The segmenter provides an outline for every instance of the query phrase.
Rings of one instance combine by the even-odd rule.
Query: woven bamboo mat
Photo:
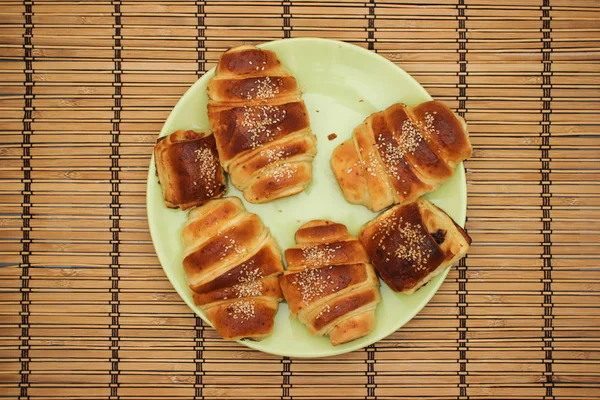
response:
[[[26,399],[321,398],[358,398],[425,397],[433,399],[583,399],[600,398],[600,70],[600,2],[592,0],[551,0],[277,1],[4,1],[0,5],[0,266],[0,362],[0,398]],[[454,269],[430,304],[408,325],[374,346],[343,356],[318,360],[290,359],[266,355],[222,340],[189,311],[167,281],[152,248],[145,215],[145,177],[153,144],[165,118],[185,89],[214,64],[220,52],[234,45],[303,35],[340,39],[372,50],[392,60],[417,78],[435,98],[446,102],[469,120],[474,155],[467,165],[469,203],[467,227],[475,242],[467,259]]]

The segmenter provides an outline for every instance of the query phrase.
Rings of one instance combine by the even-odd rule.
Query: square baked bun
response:
[[[226,187],[224,172],[220,165],[214,137],[207,131],[177,130],[171,134],[158,140],[154,150],[156,168],[159,180],[162,186],[164,200],[167,207],[186,209],[202,204],[211,199],[220,197],[225,193]]]
[[[425,199],[420,198],[414,202],[393,207],[365,225],[359,235],[359,239],[365,248],[372,263],[388,286],[394,291],[409,294],[413,293],[446,268],[455,264],[465,255],[469,248],[471,239],[463,229],[459,226],[443,211]]]

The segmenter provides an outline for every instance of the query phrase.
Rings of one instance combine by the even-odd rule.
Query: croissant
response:
[[[408,107],[403,104],[395,104],[383,111],[372,114],[354,130],[352,138],[339,145],[332,153],[331,162],[332,169],[345,197],[350,203],[363,205],[374,211],[379,211],[393,204],[412,202],[425,193],[433,190],[451,177],[457,164],[471,156],[472,148],[469,141],[466,122],[442,103],[437,101],[429,101],[414,107]]]
[[[280,250],[277,244],[258,216],[246,211],[240,199],[232,196],[221,199],[212,200],[201,206],[191,210],[182,232],[184,250],[183,265],[189,286],[193,292],[193,298],[196,305],[200,306],[209,320],[223,338],[235,340],[245,338],[260,340],[272,332],[274,324],[274,317],[283,298],[277,277],[283,272]]]
[[[289,305],[291,314],[308,327],[313,335],[328,335],[332,344],[337,345],[351,341],[366,335],[375,327],[375,309],[380,299],[378,278],[368,259],[366,252],[356,238],[350,235],[344,225],[325,220],[314,220],[300,227],[295,236],[297,245],[285,251],[285,257],[289,267],[279,279],[284,296]]]
[[[159,139],[154,149],[156,170],[162,187],[164,200],[167,207],[174,208],[179,207],[184,210],[201,204],[212,198],[222,197],[226,189],[224,172],[220,165],[214,137],[207,131],[178,130],[167,136]]]
[[[359,239],[369,255],[371,261],[386,284],[394,291],[411,294],[445,269],[457,263],[467,252],[471,243],[471,239],[466,232],[451,219],[446,213],[422,197],[415,202],[394,206],[366,224],[359,233]]]
[[[221,56],[214,76],[208,84],[208,117],[215,137],[222,167],[229,173],[231,183],[242,192],[246,200],[253,203],[262,203],[299,193],[307,187],[312,178],[312,160],[316,154],[316,140],[311,130],[308,113],[295,78],[283,67],[275,53],[252,46],[241,46],[227,51]]]

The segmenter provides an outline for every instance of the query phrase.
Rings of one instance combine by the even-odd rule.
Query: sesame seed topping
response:
[[[202,147],[194,151],[196,156],[194,162],[199,164],[199,171],[200,177],[205,186],[206,193],[210,196],[214,195],[214,192],[216,184],[216,179],[218,171],[218,161],[211,149],[207,147]],[[193,181],[194,186],[197,186],[197,182]]]
[[[430,133],[434,133],[439,135],[439,131],[435,128],[434,124],[435,118],[431,113],[427,112],[425,112],[424,116],[425,122],[425,124],[423,128],[429,132]],[[433,114],[437,114],[437,112],[433,112]]]
[[[302,297],[302,301],[305,305],[309,305],[314,299],[324,294],[325,288],[327,282],[320,273],[318,269],[310,268],[305,266],[302,271],[295,274],[291,284],[297,286]]]
[[[254,98],[258,100],[266,101],[268,99],[274,98],[280,92],[279,85],[281,85],[281,79],[277,78],[275,82],[268,76],[256,82],[257,87]],[[251,100],[253,96],[248,95],[246,99]]]
[[[284,121],[287,114],[286,110],[282,110],[278,106],[264,105],[258,105],[260,106],[253,107],[243,106],[243,112],[241,126],[246,129],[250,136],[250,146],[253,150],[266,142],[271,142],[274,138],[273,128],[277,128],[278,132],[281,128],[278,125]]]
[[[230,238],[229,239],[227,235],[223,237],[228,240],[227,244],[223,247],[222,253],[220,259],[222,259],[227,255],[229,254],[231,250],[237,254],[242,254],[246,253],[246,249],[238,244],[234,239]]]
[[[421,132],[423,129],[429,133],[440,133],[435,128],[434,123],[435,119],[432,113],[426,112],[424,115],[424,120],[418,120],[413,122],[410,118],[403,121],[400,132],[394,132],[394,137],[389,139],[380,134],[377,139],[376,146],[384,162],[390,167],[388,169],[396,180],[402,179],[396,168],[402,162],[406,154],[414,154],[420,144],[424,138]],[[419,168],[415,163],[414,168]]]
[[[263,102],[273,98],[280,93],[280,88],[283,84],[282,78],[278,77],[271,77],[268,76],[264,77],[252,78],[250,85],[246,84],[236,89],[236,95],[246,100],[253,100]]]
[[[364,171],[369,174],[373,177],[377,177],[380,172],[381,174],[381,165],[376,154],[373,152],[369,152],[366,159],[360,159],[356,162],[355,162],[354,166],[359,166]],[[361,153],[364,151],[361,147],[360,152]]]
[[[325,246],[326,247],[318,246],[308,246],[303,248],[302,251],[303,262],[305,265],[317,267],[326,265],[335,259],[336,251],[341,249],[341,245],[333,247]]]
[[[284,180],[288,180],[293,178],[298,171],[298,166],[286,163],[276,165],[272,168],[267,171],[265,175],[271,177],[278,183]]]
[[[385,249],[384,241],[392,235],[399,238],[397,241],[396,249],[392,254],[396,259],[409,261],[417,271],[424,271],[427,267],[427,263],[433,250],[424,250],[423,248],[426,244],[426,236],[423,234],[421,225],[408,222],[404,222],[402,218],[393,215],[381,220],[372,238],[374,241],[378,236],[378,247]],[[386,261],[391,260],[387,256]]]
[[[236,284],[233,288],[235,292],[238,297],[254,297],[262,295],[262,284],[260,280],[252,280],[247,282]]]
[[[424,251],[422,248],[425,244],[426,237],[421,232],[422,227],[418,224],[414,225],[408,222],[401,227],[398,233],[403,240],[403,244],[399,244],[395,252],[396,258],[409,261],[413,264],[415,269],[418,271],[424,270],[432,252],[431,250]]]
[[[384,136],[379,134],[376,146],[380,153],[385,164],[389,166],[388,171],[390,171],[397,180],[401,179],[400,175],[396,167],[402,162],[405,154],[404,150],[393,140],[385,140]]]
[[[258,268],[251,268],[254,263],[254,259],[242,265],[238,279],[238,284],[234,285],[233,288],[238,298],[239,297],[253,297],[262,295],[262,284],[261,280],[263,277],[262,271]]]
[[[233,319],[240,320],[240,323],[243,323],[251,318],[255,318],[255,302],[252,300],[243,299],[231,303],[227,309],[229,317],[231,315]]]
[[[265,157],[268,164],[282,159],[286,154],[285,150],[282,149],[284,148],[271,148],[267,149],[264,149],[260,151],[259,156],[261,157]]]
[[[331,310],[330,306],[327,303],[320,311],[318,315],[317,315],[315,319],[319,319],[325,314],[329,313]]]
[[[413,154],[416,150],[423,139],[420,131],[410,119],[403,120],[399,141],[407,153]]]

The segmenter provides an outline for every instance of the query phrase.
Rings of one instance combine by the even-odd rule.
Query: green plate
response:
[[[313,219],[328,219],[345,224],[353,235],[358,234],[361,225],[378,215],[361,206],[353,205],[346,202],[331,170],[329,162],[332,150],[343,141],[349,138],[354,128],[372,113],[383,109],[397,102],[415,105],[431,99],[430,95],[407,73],[384,58],[354,45],[330,39],[289,39],[266,43],[260,47],[275,51],[282,62],[297,79],[304,92],[303,98],[309,111],[312,129],[318,140],[318,152],[313,165],[313,181],[302,194],[260,205],[243,202],[248,211],[258,214],[269,228],[283,250],[294,245],[294,234],[301,225]],[[404,325],[422,309],[436,292],[447,274],[447,270],[411,296],[393,293],[383,282],[381,286],[382,299],[376,310],[376,327],[368,336],[334,348],[327,338],[312,336],[304,326],[290,317],[287,303],[282,303],[277,314],[273,334],[260,342],[245,340],[240,341],[249,347],[273,354],[300,357],[322,357],[345,353],[367,346],[389,335]],[[162,193],[155,174],[154,159],[149,168],[147,187],[147,208],[150,231],[158,257],[169,280],[187,305],[205,321],[209,322],[199,308],[194,305],[182,266],[182,246],[180,232],[186,218],[185,211],[168,209],[163,202]],[[210,129],[206,109],[208,99],[206,91],[208,81],[215,73],[211,70],[195,83],[179,101],[163,126],[160,136],[164,136],[178,129]],[[460,224],[464,224],[466,212],[466,186],[464,169],[461,163],[452,178],[436,191],[426,196]],[[226,196],[237,196],[243,200],[241,193],[230,185]],[[327,140],[331,133],[337,134],[336,140]]]

